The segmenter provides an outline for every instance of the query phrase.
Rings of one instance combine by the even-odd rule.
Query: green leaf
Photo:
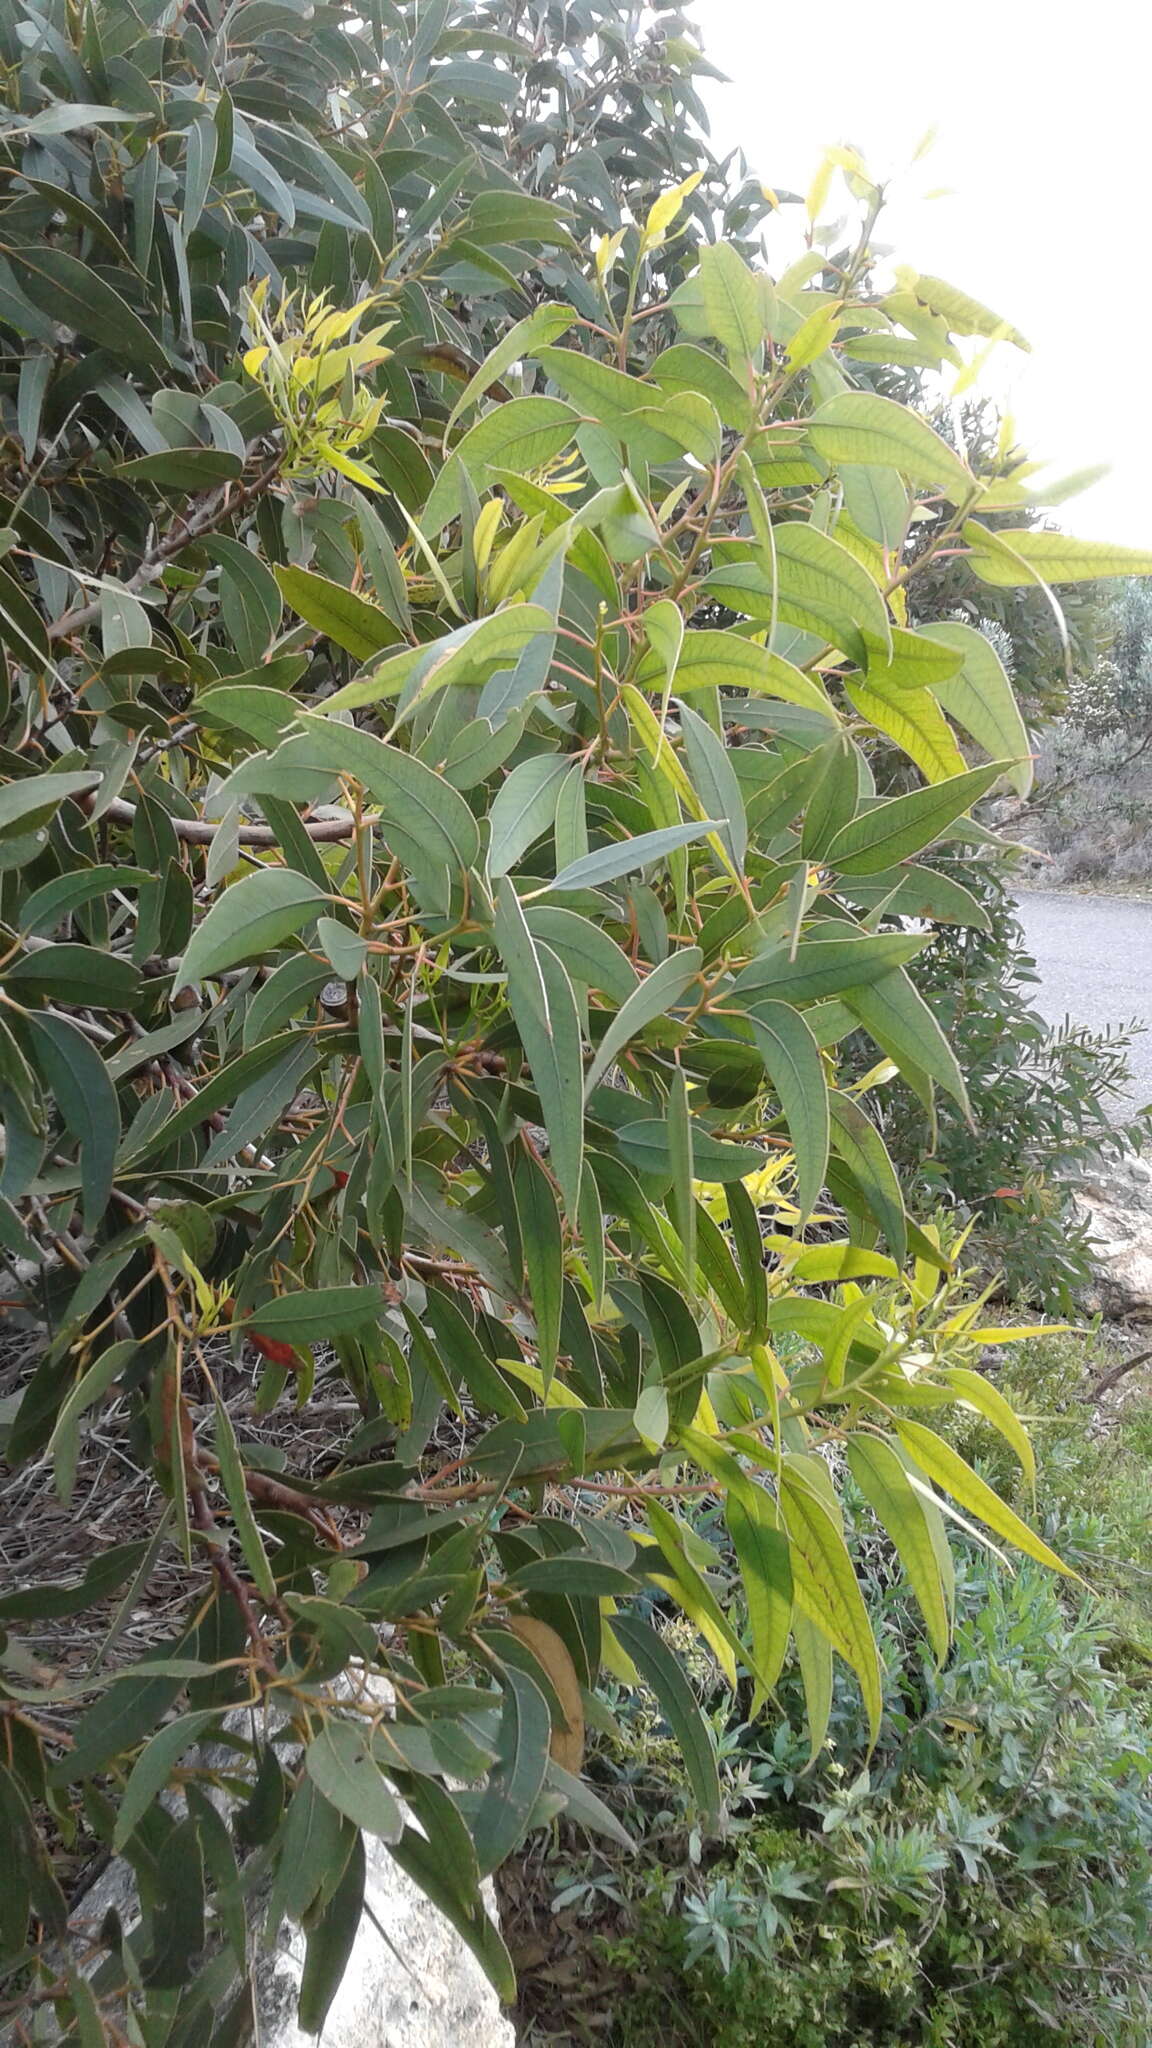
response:
[[[136,1828],[168,1785],[173,1771],[186,1750],[197,1743],[203,1731],[220,1718],[216,1709],[208,1709],[185,1714],[160,1729],[145,1746],[133,1766],[119,1806],[112,1841],[113,1851],[122,1852]]]
[[[932,784],[968,773],[967,765],[935,697],[926,689],[908,689],[869,680],[845,679],[845,691],[857,711],[902,749]]]
[[[110,352],[116,361],[165,374],[169,366],[165,349],[140,318],[94,268],[60,248],[43,243],[33,248],[9,248],[6,252],[30,301],[56,321],[63,323]]]
[[[709,726],[683,703],[680,708],[681,731],[692,783],[706,814],[722,820],[718,836],[737,872],[742,873],[747,844],[747,825],[741,789],[726,748]]]
[[[783,1667],[793,1615],[793,1587],[789,1540],[777,1525],[775,1508],[762,1488],[754,1485],[726,1493],[724,1512],[743,1583],[752,1638],[754,1669],[760,1689],[766,1693],[774,1686]]]
[[[721,827],[724,820],[706,819],[699,822],[668,827],[609,844],[574,861],[562,869],[548,885],[549,894],[589,890],[635,872]]]
[[[702,248],[697,272],[674,291],[671,304],[681,329],[689,334],[714,338],[739,358],[752,358],[760,347],[772,317],[773,300],[768,279],[753,273],[733,246],[722,242]]]
[[[261,747],[275,747],[287,730],[295,723],[298,705],[284,690],[251,684],[237,685],[226,684],[203,691],[198,697],[194,708],[197,721],[215,728],[233,729],[252,739]]]
[[[793,1616],[792,1626],[804,1692],[809,1734],[809,1762],[813,1763],[825,1744],[831,1711],[833,1690],[833,1656],[831,1644],[805,1613],[797,1611]]]
[[[523,853],[554,824],[560,786],[568,772],[569,762],[564,755],[534,755],[519,763],[504,780],[491,806],[488,871],[493,880],[505,875],[518,863]]]
[[[1029,795],[1034,777],[1030,741],[1010,681],[996,651],[983,633],[960,622],[946,621],[933,624],[933,636],[962,653],[963,665],[958,675],[933,684],[933,693],[946,712],[993,758],[1009,764],[1003,771],[1021,797]]]
[[[655,1695],[683,1757],[689,1781],[706,1827],[712,1831],[719,1825],[720,1789],[713,1739],[680,1662],[654,1628],[632,1613],[618,1613],[612,1617],[613,1632]]]
[[[489,482],[491,470],[503,468],[529,474],[545,466],[569,443],[580,424],[578,412],[558,398],[530,395],[499,405],[476,422],[465,434],[454,450],[455,457],[481,489]]]
[[[52,1768],[50,1783],[68,1784],[104,1771],[112,1759],[123,1755],[156,1730],[157,1725],[186,1682],[182,1676],[155,1676],[142,1679],[130,1671],[116,1679],[81,1716],[75,1727],[73,1747]]]
[[[313,920],[326,898],[315,882],[291,869],[268,866],[231,884],[214,902],[186,948],[172,980],[175,994],[185,987],[219,973],[241,961],[266,955]]]
[[[139,1006],[142,994],[142,973],[132,962],[97,948],[73,942],[47,944],[15,961],[5,970],[3,979],[12,996],[20,1000],[48,999],[71,1005],[129,1011]]]
[[[528,904],[525,909],[526,922],[533,938],[546,944],[559,958],[573,981],[587,987],[599,989],[616,1003],[623,1004],[638,986],[636,971],[624,952],[608,934],[588,919],[562,907],[542,904]]]
[[[330,770],[357,778],[381,807],[380,833],[410,868],[448,867],[455,872],[471,868],[479,859],[480,841],[474,813],[459,792],[421,761],[365,731],[305,713],[306,732],[301,744],[308,759]],[[289,741],[281,754],[297,743]]]
[[[868,674],[870,682],[885,689],[933,689],[958,673],[963,658],[952,647],[945,645],[934,621],[931,634],[894,627],[890,654],[876,644],[868,649]]]
[[[42,933],[53,929],[76,910],[118,889],[130,890],[156,878],[145,869],[116,865],[96,865],[60,875],[33,892],[24,902],[19,912],[19,926],[23,933]]]
[[[303,2032],[319,2035],[348,1966],[363,1913],[366,1863],[362,1837],[357,1833],[342,1874],[319,1918],[308,1927],[296,2018]]]
[[[460,1886],[460,1862],[442,1827],[426,1836],[406,1827],[398,1843],[389,1845],[392,1857],[441,1912],[475,1956],[502,2000],[510,2003],[516,1995],[516,1980],[512,1962],[501,1936],[488,1915],[480,1898],[464,1898]]]
[[[871,984],[914,957],[932,942],[931,936],[888,932],[870,935],[813,937],[802,939],[791,957],[787,945],[775,946],[754,958],[736,977],[732,987],[752,1005],[762,993],[768,999],[793,1004],[819,1000]]]
[[[552,1730],[551,1717],[544,1695],[527,1674],[509,1663],[500,1670],[500,1681],[504,1696],[497,1759],[478,1809],[472,1831],[480,1873],[484,1876],[506,1861],[526,1835],[545,1778]]]
[[[697,976],[702,964],[702,956],[698,947],[691,947],[669,957],[654,968],[618,1011],[601,1041],[584,1082],[584,1099],[589,1099],[597,1083],[614,1064],[625,1047],[646,1025],[663,1016],[677,1003]]]
[[[385,611],[350,590],[314,572],[297,567],[276,567],[274,573],[284,599],[311,627],[333,641],[361,663],[402,639],[401,633]]]
[[[955,499],[963,502],[978,491],[974,478],[963,461],[921,416],[903,404],[870,392],[848,391],[838,394],[819,407],[808,423],[807,438],[820,456],[831,465],[861,464],[896,470],[911,483],[950,489]]]
[[[796,1157],[801,1222],[809,1217],[819,1199],[827,1169],[830,1127],[827,1083],[819,1047],[802,1014],[785,1002],[764,1000],[748,1013],[755,1043],[780,1102]]]
[[[263,1335],[303,1346],[332,1337],[361,1330],[379,1320],[383,1304],[378,1289],[368,1284],[293,1289],[262,1303],[251,1313],[251,1327]]]
[[[517,322],[490,351],[457,400],[445,426],[445,442],[461,416],[479,398],[485,395],[500,396],[491,390],[516,363],[535,353],[537,346],[555,341],[572,326],[576,316],[573,308],[560,303],[544,303]]]
[[[879,1046],[908,1075],[920,1071],[939,1083],[957,1102],[965,1116],[970,1116],[967,1090],[959,1063],[937,1020],[902,969],[880,978],[872,987],[843,990],[842,999]]]
[[[512,883],[505,877],[498,882],[494,931],[507,974],[508,999],[531,1070],[550,1144],[550,1164],[558,1182],[568,1217],[575,1227],[578,1209],[584,1144],[582,1046],[579,1019],[571,984],[559,958],[533,940]]]
[[[12,1619],[30,1620],[64,1618],[109,1599],[140,1565],[148,1548],[147,1542],[135,1541],[110,1548],[90,1560],[82,1580],[75,1585],[44,1582],[0,1598],[0,1621]]]
[[[29,1012],[24,1019],[24,1027],[32,1040],[36,1062],[56,1100],[63,1121],[80,1145],[80,1170],[85,1229],[94,1231],[110,1199],[121,1132],[119,1105],[106,1066],[89,1039],[72,1022],[52,1014]]]
[[[405,1824],[402,1812],[383,1776],[372,1747],[371,1722],[358,1723],[336,1715],[328,1715],[321,1730],[305,1751],[305,1766],[311,1779],[329,1802],[354,1823],[390,1844],[398,1840]]]
[[[933,844],[956,818],[965,815],[1005,770],[1003,761],[996,762],[874,805],[859,814],[836,834],[823,854],[826,865],[849,875],[873,875]]]
[[[723,1184],[739,1180],[762,1169],[765,1162],[764,1154],[757,1148],[732,1144],[716,1138],[697,1124],[693,1134],[694,1167],[697,1178],[705,1182]],[[665,1177],[673,1171],[674,1162],[667,1119],[642,1118],[624,1124],[617,1134],[617,1143],[622,1156],[636,1169]]]
[[[723,422],[743,433],[750,429],[753,419],[753,402],[739,380],[718,357],[689,343],[679,343],[663,351],[649,366],[648,375],[652,382],[669,391],[693,391],[703,394],[714,407]]]
[[[1005,1540],[1047,1567],[1073,1579],[1078,1576],[1007,1506],[952,1447],[924,1425],[901,1419],[895,1424],[901,1442],[918,1468],[966,1511],[977,1516]]]
[[[243,472],[244,462],[241,456],[222,449],[192,446],[143,456],[118,464],[116,474],[128,482],[154,483],[181,494],[210,490],[237,479]]]
[[[323,716],[371,705],[401,693],[400,716],[407,717],[420,704],[445,687],[482,684],[500,669],[514,665],[521,654],[537,639],[554,640],[556,624],[552,614],[538,604],[514,603],[491,615],[466,622],[427,644],[392,656],[364,678],[353,681],[323,702]]]
[[[847,1169],[873,1217],[884,1232],[894,1257],[902,1264],[907,1255],[907,1226],[899,1181],[883,1141],[859,1105],[850,1098],[830,1089],[829,1104],[832,1117],[831,1144]]]
[[[556,1365],[559,1345],[564,1279],[563,1241],[561,1221],[550,1184],[538,1164],[525,1152],[517,1162],[514,1185],[521,1240],[536,1330],[537,1358],[542,1377],[545,1399]]]
[[[882,1710],[881,1678],[879,1660],[869,1618],[842,1534],[827,1507],[791,1465],[786,1465],[781,1486],[781,1507],[790,1540],[795,1597],[811,1622],[823,1633],[856,1674],[860,1684],[873,1745],[878,1735]]]
[[[263,1599],[271,1605],[277,1598],[276,1582],[248,1496],[244,1469],[233,1427],[226,1407],[217,1392],[215,1398],[215,1438],[221,1478],[246,1562],[255,1584]]]
[[[48,822],[65,799],[97,787],[101,779],[98,772],[73,771],[38,775],[8,782],[0,790],[0,835],[10,836],[27,833]]]
[[[846,1453],[853,1478],[894,1544],[922,1614],[938,1661],[942,1663],[950,1648],[951,1632],[948,1605],[926,1512],[926,1506],[910,1484],[901,1460],[888,1441],[855,1433],[848,1438]]]

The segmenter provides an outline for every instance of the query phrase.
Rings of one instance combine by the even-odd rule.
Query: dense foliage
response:
[[[536,1928],[553,1924],[548,1963],[525,1973],[523,2038],[536,2045],[605,2040],[624,2048],[655,2039],[677,2048],[705,2039],[719,2048],[891,2048],[905,2042],[920,2048],[1140,2048],[1152,2022],[1152,1980],[1146,1959],[1152,1897],[1152,1827],[1148,1797],[1150,1725],[1146,1693],[1115,1671],[1111,1632],[1088,1607],[1070,1615],[1048,1579],[1030,1564],[1014,1576],[967,1548],[958,1563],[956,1645],[943,1672],[918,1656],[913,1621],[859,1499],[849,1503],[850,1539],[888,1666],[890,1707],[874,1752],[848,1691],[836,1689],[829,1754],[808,1773],[797,1699],[784,1687],[786,1719],[743,1724],[702,1665],[694,1673],[721,1750],[727,1836],[701,1853],[658,1719],[639,1702],[620,1703],[616,1733],[595,1759],[600,1788],[639,1844],[631,1855],[569,1837],[553,1860],[527,1856],[507,1884],[509,1937],[530,1955]],[[1062,1531],[1070,1544],[1099,1531],[1081,1512]],[[548,1979],[571,1985],[561,2006]]]
[[[755,261],[761,187],[730,188],[690,126],[698,55],[674,15],[648,29],[611,5],[187,7],[4,7],[0,305],[4,483],[0,1236],[36,1346],[3,1411],[12,1466],[47,1460],[68,1503],[95,1422],[156,1480],[149,1533],[91,1555],[84,1580],[5,1592],[0,1787],[7,1854],[0,1941],[19,2003],[91,2041],[106,2027],[175,2048],[244,2032],[252,1913],[307,1929],[301,2023],[320,2028],[356,1927],[370,1831],[452,1919],[506,1996],[512,1975],[479,1881],[549,1815],[611,1825],[579,1773],[583,1703],[601,1668],[653,1684],[680,1742],[703,1828],[716,1824],[720,1784],[710,1732],[650,1606],[670,1600],[762,1708],[795,1641],[816,1750],[839,1656],[879,1729],[881,1667],[821,1446],[840,1443],[898,1550],[940,1658],[952,1623],[946,1497],[1042,1562],[1057,1558],[931,1426],[957,1400],[991,1414],[1027,1465],[1027,1438],[975,1363],[984,1337],[933,1235],[913,1223],[867,1103],[871,1077],[838,1087],[836,1047],[861,1027],[922,1100],[966,1094],[957,1058],[907,970],[931,938],[905,917],[982,925],[966,888],[917,862],[1002,776],[1026,790],[1028,739],[991,643],[963,623],[909,627],[907,536],[920,515],[994,589],[1150,569],[1144,557],[978,519],[1005,500],[919,417],[871,389],[873,366],[944,354],[1001,323],[936,278],[866,285],[880,195],[851,156],[829,159],[862,217],[772,284]],[[128,1858],[140,1886],[140,1923],[106,1922],[90,1979],[57,1946],[67,1909],[49,1853],[81,1828]],[[123,1625],[171,1555],[184,1561],[178,1624],[130,1662]],[[61,1619],[115,1599],[107,1635],[83,1669],[41,1655]],[[715,1496],[732,1542],[732,1575],[701,1568],[681,1502]],[[264,1427],[338,1390],[322,1452],[309,1462]],[[903,751],[912,788],[878,797],[869,755]],[[816,1348],[789,1374],[776,1344],[796,1332]]]

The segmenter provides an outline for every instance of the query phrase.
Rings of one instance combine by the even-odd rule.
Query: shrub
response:
[[[1145,1141],[1152,1126],[1150,1111],[1117,1122],[1115,1106],[1130,1077],[1125,1052],[1138,1023],[1098,1033],[1079,1026],[1051,1027],[1030,1002],[1030,988],[1038,978],[1003,875],[989,865],[967,865],[964,878],[986,912],[986,927],[942,927],[920,965],[920,986],[946,1031],[966,1076],[971,1121],[950,1101],[940,1100],[933,1144],[922,1104],[902,1079],[876,1096],[886,1141],[899,1170],[929,1215],[942,1206],[975,1225],[974,1247],[1011,1297],[1067,1313],[1092,1273],[1091,1234],[1074,1207],[1069,1180],[1101,1157],[1116,1156]],[[865,1041],[854,1050],[857,1070],[864,1071],[875,1055]]]
[[[963,1074],[905,965],[924,949],[902,911],[981,922],[978,906],[917,861],[1003,775],[1027,783],[1026,742],[1005,674],[979,633],[906,625],[904,539],[922,500],[948,504],[935,538],[993,587],[1150,568],[1146,558],[972,518],[999,497],[919,417],[870,390],[869,361],[1000,324],[932,278],[891,296],[863,284],[881,193],[848,161],[864,231],[770,284],[754,245],[763,191],[730,187],[692,131],[695,46],[625,7],[247,6],[160,16],[94,0],[83,10],[6,10],[0,319],[4,332],[3,722],[0,1234],[35,1341],[6,1400],[7,1457],[73,1502],[95,1422],[146,1481],[143,1531],[3,1598],[4,1952],[22,1997],[70,2030],[187,2043],[230,2037],[245,2012],[249,1909],[307,1929],[301,2024],[320,2029],[359,1913],[369,1830],[446,1911],[506,1995],[512,1972],[478,1887],[530,1828],[560,1811],[605,1824],[578,1772],[583,1703],[603,1663],[652,1680],[681,1744],[703,1828],[718,1812],[717,1760],[681,1667],[646,1614],[670,1596],[728,1672],[769,1694],[792,1630],[800,1633],[817,1740],[837,1651],[879,1719],[879,1662],[819,1445],[846,1439],[904,1550],[938,1642],[947,1632],[947,1549],[930,1478],[1034,1556],[1057,1560],[924,1420],[958,1393],[997,1405],[967,1368],[981,1340],[934,1237],[915,1223],[860,1091],[837,1087],[836,1046],[860,1025],[918,1088],[964,1094]],[[66,1908],[50,1849],[81,1830],[129,1858],[142,1896],[139,1925],[106,1925],[92,1983],[58,1967]],[[748,1604],[744,1636],[700,1567],[677,1503],[703,1491],[723,1506]],[[107,1629],[65,1678],[32,1654],[47,1628],[115,1598]],[[168,1620],[132,1659],[124,1629],[165,1552]],[[924,780],[877,805],[866,750],[884,734]],[[817,1348],[790,1378],[771,1345],[798,1332]],[[970,771],[958,730],[996,757]]]
[[[704,2038],[722,2048],[893,2048],[900,2042],[946,2048],[1138,2047],[1152,2023],[1152,1975],[1146,1963],[1152,1878],[1148,1700],[1109,1670],[1110,1638],[1086,1609],[1070,1617],[1049,1580],[1029,1564],[1012,1577],[971,1549],[958,1561],[956,1646],[944,1671],[918,1660],[905,1601],[856,1511],[849,1518],[892,1688],[879,1744],[872,1754],[852,1696],[838,1687],[829,1754],[808,1772],[798,1687],[786,1673],[782,1696],[790,1717],[773,1727],[733,1723],[729,1703],[709,1689],[725,1770],[727,1838],[694,1853],[687,1811],[653,1781],[647,1718],[622,1710],[622,1738],[599,1761],[607,1798],[640,1839],[634,1859],[569,1842],[566,1856],[530,1863],[511,1894],[510,1938],[522,1934],[525,1891],[556,1928],[541,1980],[526,1979],[527,2042],[602,2040],[624,2048],[655,2038],[673,2048]],[[547,1979],[566,1949],[576,1990],[569,2013],[557,2015]]]

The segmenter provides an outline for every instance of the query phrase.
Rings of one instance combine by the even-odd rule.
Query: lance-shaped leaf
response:
[[[793,1615],[793,1583],[789,1540],[778,1525],[775,1506],[761,1487],[753,1486],[727,1492],[724,1511],[744,1586],[757,1684],[763,1693],[772,1689],[783,1667]]]
[[[459,418],[480,398],[486,395],[506,398],[506,394],[492,391],[508,370],[524,358],[532,356],[538,347],[555,341],[573,325],[576,315],[574,309],[561,303],[547,303],[536,307],[530,314],[515,323],[488,354],[470,379],[454,405],[444,430],[446,442]]]
[[[764,1000],[747,1012],[755,1043],[780,1102],[796,1157],[801,1220],[807,1220],[819,1199],[826,1173],[830,1138],[830,1118],[827,1083],[819,1047],[802,1014],[786,1002]]]
[[[948,1653],[951,1633],[947,1597],[928,1521],[927,1505],[911,1486],[900,1457],[886,1440],[856,1433],[848,1438],[847,1455],[853,1478],[884,1527],[896,1549],[924,1619],[937,1660],[941,1663]]]
[[[289,868],[267,867],[230,885],[216,900],[193,935],[174,974],[174,991],[219,973],[239,962],[266,955],[314,919],[327,898],[315,882]]]
[[[999,587],[1025,587],[1034,580],[1053,585],[1115,577],[1152,575],[1152,552],[1095,540],[1080,540],[1055,531],[1037,528],[991,530],[971,521],[964,529],[964,539],[970,550],[967,563],[982,581]]]
[[[824,859],[828,866],[851,875],[873,875],[931,846],[956,818],[965,814],[1003,773],[1007,764],[996,760],[988,765],[871,806],[842,827],[825,850]]]
[[[571,984],[559,959],[543,944],[538,945],[529,931],[520,902],[507,876],[498,883],[494,931],[507,976],[508,1000],[532,1074],[550,1144],[550,1163],[560,1187],[568,1216],[575,1228],[578,1209],[584,1144],[582,1046],[579,1018]]]
[[[314,572],[293,566],[275,569],[276,578],[285,601],[315,630],[334,642],[360,662],[367,661],[383,649],[401,640],[402,634],[385,612],[358,594]]]
[[[819,682],[788,661],[750,639],[719,629],[686,630],[676,668],[677,694],[723,686],[797,705],[830,720],[836,720],[836,711]],[[636,679],[644,689],[661,689],[666,672],[663,660],[653,647],[641,660]],[[770,594],[765,584],[765,598],[770,608]]]
[[[23,1024],[33,1043],[34,1058],[53,1095],[65,1125],[79,1143],[81,1188],[86,1229],[94,1231],[110,1199],[121,1132],[120,1112],[116,1095],[106,1064],[90,1041],[71,1021],[51,1013],[28,1012]]]
[[[652,1626],[630,1612],[613,1616],[612,1631],[654,1693],[682,1754],[691,1786],[706,1826],[711,1830],[719,1823],[720,1787],[713,1739],[690,1684],[676,1655]]]
[[[534,755],[519,763],[501,784],[490,810],[489,874],[494,880],[508,873],[532,844],[554,824],[560,787],[570,768],[566,756]]]
[[[807,437],[820,456],[830,464],[864,464],[895,469],[911,483],[948,489],[956,500],[965,501],[978,489],[973,476],[961,459],[922,417],[897,401],[868,392],[846,390],[819,407],[808,424]]]
[[[970,1114],[967,1090],[958,1060],[934,1015],[901,968],[868,987],[844,990],[842,999],[879,1046],[908,1076],[909,1070],[926,1074],[956,1099],[966,1117]]]
[[[723,820],[705,819],[698,822],[671,826],[611,843],[568,864],[547,886],[551,894],[589,890],[635,872],[720,827]]]
[[[886,684],[882,678],[876,682],[853,678],[845,681],[845,692],[859,713],[899,746],[933,784],[967,773],[967,765],[934,695],[926,689],[912,690]]]
[[[859,1680],[873,1743],[878,1733],[882,1709],[880,1666],[873,1633],[852,1563],[836,1520],[818,1496],[790,1466],[785,1468],[781,1490],[781,1508],[791,1544],[791,1560],[796,1601],[850,1666]]]
[[[383,1777],[373,1749],[371,1725],[368,1721],[358,1722],[330,1714],[305,1752],[305,1767],[316,1786],[333,1806],[356,1824],[390,1843],[399,1839],[404,1823],[402,1812]]]
[[[886,932],[856,936],[811,937],[801,940],[792,956],[787,945],[773,946],[752,960],[736,977],[732,987],[750,1004],[762,997],[791,1004],[821,1000],[849,988],[864,987],[912,959],[932,941],[930,936]]]
[[[584,1086],[585,1099],[590,1098],[597,1083],[614,1063],[631,1040],[651,1022],[664,1015],[680,1000],[699,972],[702,962],[699,947],[689,947],[661,962],[620,1008],[600,1043],[587,1075]]]
[[[899,1439],[919,1469],[965,1510],[987,1524],[997,1534],[1030,1557],[1065,1576],[1077,1577],[1014,1511],[981,1479],[954,1448],[923,1424],[901,1419],[896,1424]]]
[[[504,1696],[497,1760],[477,1812],[472,1831],[479,1870],[483,1876],[499,1866],[517,1847],[527,1831],[547,1770],[552,1727],[551,1716],[543,1692],[526,1673],[508,1663],[499,1674]]]
[[[933,625],[933,636],[962,654],[963,664],[958,674],[932,685],[934,695],[945,710],[991,757],[1004,763],[1004,773],[1019,795],[1028,796],[1034,779],[1030,742],[1009,678],[993,646],[982,632],[961,622],[947,621]]]
[[[381,808],[381,834],[413,869],[447,866],[454,870],[471,868],[479,859],[480,841],[474,813],[460,793],[423,762],[361,729],[309,714],[305,718],[307,730],[302,743],[290,741],[271,760],[275,761],[299,743],[310,761],[359,780]]]
[[[742,872],[748,837],[743,795],[725,746],[703,719],[682,704],[680,708],[680,723],[692,784],[705,812],[723,820],[718,836],[736,871]]]
[[[902,1264],[907,1254],[907,1225],[899,1182],[887,1150],[878,1133],[858,1103],[834,1090],[829,1090],[829,1105],[832,1117],[831,1144],[849,1173],[869,1212],[884,1232],[895,1258]]]

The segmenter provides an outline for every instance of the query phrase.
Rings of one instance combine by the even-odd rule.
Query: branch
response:
[[[281,450],[252,482],[234,491],[232,485],[224,485],[200,501],[200,506],[187,520],[179,519],[171,532],[146,553],[124,587],[131,594],[137,593],[154,580],[155,573],[190,544],[208,533],[267,489],[278,473],[284,458]],[[100,601],[94,600],[67,613],[47,627],[48,641],[66,640],[95,621],[100,616]]]
[[[168,820],[177,838],[193,844],[211,845],[223,824],[206,820],[186,819],[171,815]],[[351,838],[356,822],[350,817],[325,819],[303,824],[303,831],[316,843],[335,843]],[[271,847],[280,843],[272,828],[267,826],[246,825],[239,828],[238,837],[240,845]],[[137,805],[122,799],[114,799],[103,806],[99,816],[118,823],[131,824],[136,817]],[[79,796],[77,800],[84,809],[92,809],[97,795],[91,792]]]

